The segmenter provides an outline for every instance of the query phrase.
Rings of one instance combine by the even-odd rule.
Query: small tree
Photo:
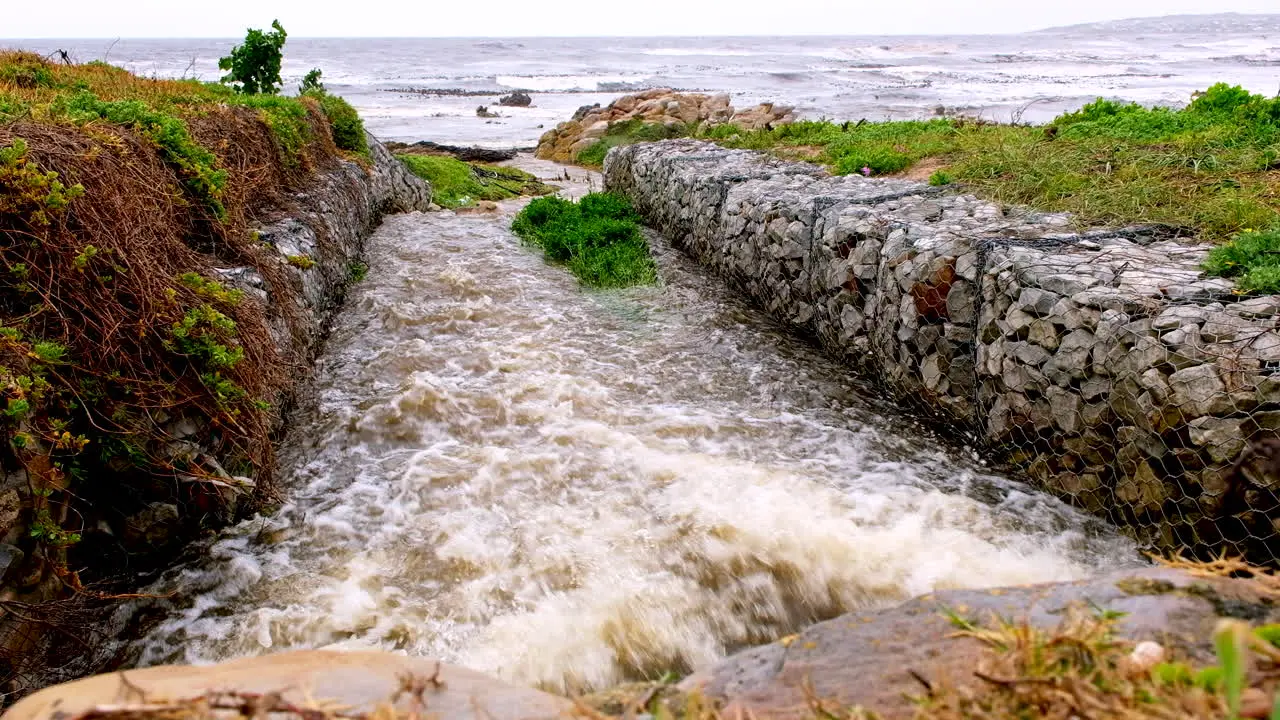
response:
[[[326,89],[321,81],[322,73],[321,69],[315,68],[308,72],[304,77],[299,89],[299,94],[318,93],[324,93]]]
[[[234,47],[230,55],[219,59],[219,68],[229,72],[220,82],[232,84],[236,91],[245,94],[277,94],[282,83],[280,74],[282,61],[282,49],[286,41],[287,33],[277,20],[273,20],[271,33],[249,28],[243,44]]]

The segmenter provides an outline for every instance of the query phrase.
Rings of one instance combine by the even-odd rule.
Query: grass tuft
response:
[[[1261,231],[1249,230],[1238,235],[1231,240],[1211,250],[1204,264],[1205,271],[1211,275],[1237,278],[1237,287],[1241,292],[1273,294],[1280,293],[1280,224],[1273,229]]]
[[[599,288],[617,288],[654,283],[657,279],[656,266],[649,252],[648,244],[640,230],[636,215],[626,198],[610,193],[590,193],[575,203],[556,197],[536,198],[518,214],[512,225],[512,231],[529,243],[542,248],[548,260],[564,264],[586,285]]]
[[[697,125],[647,123],[639,118],[633,118],[611,124],[603,137],[576,155],[575,162],[585,166],[601,167],[608,150],[614,147],[643,142],[648,142],[692,136],[699,130]]]
[[[434,155],[404,154],[397,156],[414,174],[428,181],[432,186],[434,202],[443,207],[452,209],[467,206],[482,200],[496,201],[529,195],[545,195],[556,189],[537,181],[537,177],[516,168],[466,163],[450,156]]]

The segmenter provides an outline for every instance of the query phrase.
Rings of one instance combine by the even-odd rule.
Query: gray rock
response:
[[[1017,307],[1024,312],[1039,317],[1045,317],[1051,313],[1055,305],[1060,299],[1059,295],[1039,289],[1027,287],[1022,289],[1017,301]]]
[[[1171,390],[1171,404],[1182,412],[1183,418],[1190,419],[1207,414],[1215,399],[1227,396],[1226,387],[1214,365],[1199,365],[1176,372],[1169,376],[1169,383]]]
[[[1079,274],[1051,274],[1039,278],[1039,285],[1043,289],[1059,295],[1071,296],[1101,284],[1101,279],[1089,275]]]
[[[1167,496],[1163,482],[1158,478],[1150,464],[1146,460],[1139,462],[1136,469],[1131,475],[1123,476],[1117,481],[1115,493],[1117,499],[1126,504],[1139,516],[1159,511]]]
[[[1250,299],[1228,305],[1223,309],[1227,312],[1251,319],[1260,319],[1272,317],[1280,313],[1280,296],[1271,295]]]
[[[0,543],[0,585],[8,585],[11,573],[14,574],[18,573],[25,558],[26,554],[20,549],[13,545],[5,543]]]
[[[1041,319],[1034,322],[1029,326],[1028,333],[1028,340],[1033,343],[1050,351],[1056,350],[1059,346],[1059,337],[1057,327],[1054,323],[1047,319]]]
[[[1242,419],[1207,417],[1199,417],[1189,423],[1190,440],[1196,446],[1205,448],[1210,458],[1219,463],[1227,463],[1235,460],[1244,449],[1246,444],[1243,426],[1246,421]]]
[[[984,625],[1010,618],[1046,630],[1057,628],[1069,617],[1069,607],[1085,612],[1101,608],[1118,613],[1117,635],[1133,642],[1156,641],[1195,664],[1213,663],[1212,636],[1221,613],[1244,614],[1259,623],[1275,622],[1280,616],[1267,589],[1251,580],[1207,578],[1167,569],[1122,570],[1102,577],[1074,582],[984,590],[942,590],[886,609],[861,610],[806,628],[794,639],[747,650],[694,673],[681,684],[682,691],[697,690],[725,704],[725,717],[798,718],[812,715],[809,697],[820,697],[833,706],[865,708],[884,718],[915,718],[919,708],[908,699],[923,694],[921,679],[934,686],[955,687],[965,692],[982,682],[972,672],[984,656],[984,645],[976,639],[957,636],[947,614],[956,610]],[[1096,486],[1096,476],[1068,483],[1088,496]]]
[[[16,488],[12,488],[0,494],[0,537],[6,535],[18,522],[21,517],[22,505],[21,498]]]
[[[976,316],[975,307],[976,296],[972,285],[968,281],[958,280],[952,286],[946,298],[948,317],[952,323],[967,324],[973,323]]]
[[[124,539],[130,545],[152,549],[162,547],[169,543],[182,525],[178,507],[174,504],[155,502],[127,519],[125,524]]]

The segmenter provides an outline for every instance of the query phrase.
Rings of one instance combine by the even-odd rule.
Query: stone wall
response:
[[[411,172],[379,142],[369,137],[371,163],[367,166],[344,160],[328,172],[319,175],[307,190],[292,198],[292,207],[280,212],[281,218],[257,228],[262,241],[279,251],[285,269],[299,290],[297,308],[283,308],[279,299],[271,296],[264,280],[251,268],[227,268],[219,270],[230,282],[263,300],[269,310],[278,347],[285,355],[310,358],[317,349],[317,342],[342,298],[354,265],[362,258],[364,241],[380,222],[384,214],[391,212],[426,211],[431,204],[431,186]],[[287,257],[301,255],[312,258],[316,264],[306,269],[287,263]],[[285,317],[293,314],[295,323],[291,327]]]
[[[740,288],[776,318],[817,339],[828,351],[879,382],[888,390],[1024,472],[1034,484],[1133,529],[1140,540],[1157,548],[1240,553],[1271,563],[1278,557],[1276,497],[1280,476],[1271,448],[1280,446],[1280,334],[1275,329],[1280,297],[1239,298],[1228,280],[1204,277],[1199,268],[1207,249],[1145,228],[1077,230],[1067,216],[999,206],[968,195],[907,180],[828,176],[821,168],[693,141],[681,140],[616,148],[605,160],[605,187],[628,195],[647,222]]]

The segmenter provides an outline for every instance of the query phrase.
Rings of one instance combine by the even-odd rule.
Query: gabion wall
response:
[[[883,383],[888,390],[977,439],[1000,459],[1023,469],[1033,483],[1124,526],[1153,549],[1203,555],[1224,551],[1271,564],[1280,556],[1276,491],[1280,485],[1280,373],[1280,297],[1239,298],[1228,280],[1204,277],[1199,268],[1207,249],[1194,243],[1164,239],[1146,227],[1073,232],[1069,217],[1012,209],[912,181],[829,176],[814,166],[688,140],[618,147],[605,159],[605,188],[627,194],[651,226],[738,286],[774,316],[819,339],[826,349]]]

